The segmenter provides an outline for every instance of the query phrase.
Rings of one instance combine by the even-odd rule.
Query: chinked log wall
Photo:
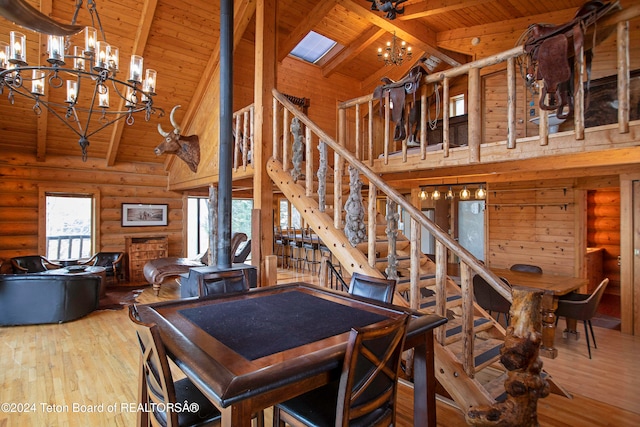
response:
[[[103,168],[104,161],[89,159],[85,164],[78,158],[48,156],[45,163],[35,161],[32,156],[16,154],[5,158],[0,164],[0,195],[0,257],[5,260],[17,255],[39,254],[38,243],[39,216],[46,214],[38,209],[39,189],[85,189],[100,194],[98,219],[100,240],[97,250],[108,251],[124,251],[125,235],[163,234],[169,236],[169,254],[177,256],[182,253],[183,205],[182,194],[166,191],[167,177],[161,164],[116,165],[107,169]],[[121,203],[168,204],[168,227],[121,227]]]

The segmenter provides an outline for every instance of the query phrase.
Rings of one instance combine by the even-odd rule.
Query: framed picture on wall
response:
[[[130,204],[122,203],[122,226],[125,227],[156,226],[166,226],[168,223],[168,204]]]

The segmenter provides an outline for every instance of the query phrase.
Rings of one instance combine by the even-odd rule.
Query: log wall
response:
[[[618,259],[621,253],[620,248],[620,227],[621,223],[620,212],[620,188],[589,190],[587,200],[587,243],[589,247],[604,248],[603,275],[611,280],[605,292],[609,294],[620,295],[620,268]]]
[[[77,157],[65,157],[47,156],[47,162],[36,162],[32,155],[12,154],[4,158],[0,165],[0,194],[0,258],[7,260],[13,256],[39,254],[38,240],[39,220],[46,213],[39,211],[39,188],[48,189],[62,188],[66,190],[77,188],[99,193],[98,213],[99,235],[96,251],[123,251],[125,247],[125,236],[168,235],[169,240],[169,256],[180,256],[183,252],[182,235],[183,223],[182,194],[167,190],[167,173],[161,164],[120,164],[108,168],[104,168],[104,160],[88,160],[85,164]],[[168,227],[121,227],[121,203],[168,204]]]
[[[490,266],[500,268],[507,268],[517,263],[540,265],[545,273],[550,273],[573,276],[576,256],[576,222],[579,218],[575,202],[575,185],[572,179],[563,180],[558,179],[553,181],[506,183],[497,183],[490,185],[487,197],[488,243],[488,258]]]

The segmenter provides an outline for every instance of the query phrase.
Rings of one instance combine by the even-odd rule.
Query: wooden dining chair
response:
[[[398,318],[351,330],[340,379],[274,406],[273,419],[273,426],[283,427],[287,423],[293,427],[306,426],[385,426],[396,425],[396,407],[397,383],[402,349],[409,315],[405,315]]]
[[[583,294],[574,292],[560,297],[558,300],[558,306],[556,312],[556,325],[559,317],[569,318],[583,321],[589,357],[591,360],[591,349],[587,327],[588,325],[593,341],[594,348],[597,348],[597,346],[591,320],[596,313],[600,301],[610,279],[605,278],[591,294]]]
[[[496,321],[500,322],[500,315],[503,314],[505,318],[505,322],[508,327],[510,320],[510,314],[511,302],[510,302],[500,294],[479,275],[475,275],[473,278],[473,286],[474,296],[478,305],[488,312],[491,316],[495,311],[497,314]],[[501,278],[505,283],[509,284],[507,280],[503,278]]]
[[[351,279],[348,292],[352,295],[360,296],[382,302],[391,303],[394,295],[396,284],[396,280],[374,277],[355,272],[351,277]]]
[[[138,417],[138,426],[158,426],[175,427],[219,425],[221,416],[220,412],[193,384],[187,377],[174,383],[163,343],[157,326],[143,323],[140,319],[135,305],[129,305],[129,317],[135,327],[137,339],[141,352],[139,375],[139,403],[149,410],[137,411]],[[181,406],[187,401],[190,406],[186,410]],[[197,406],[198,410],[189,409]]]

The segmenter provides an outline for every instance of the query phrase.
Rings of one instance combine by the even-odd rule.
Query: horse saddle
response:
[[[408,75],[402,79],[396,82],[386,77],[381,80],[386,84],[376,87],[373,94],[374,98],[379,98],[381,112],[384,96],[389,93],[391,116],[391,120],[395,123],[394,134],[394,141],[398,141],[406,139],[406,133],[404,121],[404,113],[405,99],[407,94],[414,94],[414,98],[422,75],[421,68],[418,66],[411,69]]]
[[[524,45],[525,52],[531,56],[532,63],[537,64],[536,78],[545,82],[538,106],[543,110],[556,110],[557,118],[565,118],[571,114],[573,106],[573,95],[571,91],[572,63],[570,59],[580,53],[585,44],[585,35],[588,29],[592,26],[594,41],[588,46],[589,50],[596,44],[595,29],[596,21],[605,15],[620,8],[619,2],[588,1],[577,11],[573,19],[566,23],[558,25],[535,24],[529,27],[530,34]],[[590,73],[591,54],[587,53],[586,58],[587,73]],[[572,39],[573,51],[569,51],[569,43]],[[610,34],[612,30],[605,30],[605,37]],[[564,106],[568,106],[568,112],[564,112]]]

